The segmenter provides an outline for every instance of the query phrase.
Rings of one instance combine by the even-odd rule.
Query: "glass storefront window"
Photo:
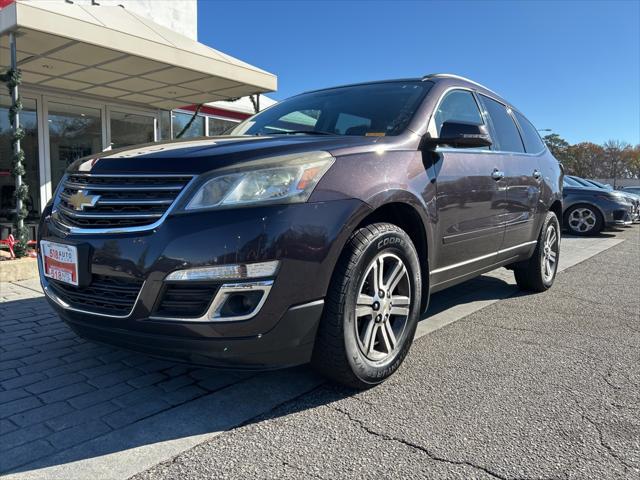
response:
[[[139,144],[152,143],[155,139],[155,118],[151,116],[111,111],[110,115],[111,145],[113,149]]]
[[[38,152],[38,130],[36,101],[23,97],[23,109],[20,113],[20,126],[25,129],[26,134],[20,145],[25,154],[25,164],[26,174],[22,178],[29,188],[29,194],[26,204],[28,211],[26,222],[35,221],[39,218],[40,210],[40,184]],[[8,231],[4,231],[14,222],[15,208],[15,181],[11,173],[13,153],[11,139],[13,132],[9,122],[8,109],[11,103],[8,95],[0,95],[0,223],[3,227],[0,237],[4,238]]]
[[[205,136],[205,117],[198,115],[187,131],[183,134],[181,138],[187,138]],[[178,135],[189,122],[193,115],[189,113],[176,112],[172,112],[173,130],[174,139]]]
[[[75,160],[102,151],[102,140],[101,111],[96,108],[91,108],[52,102],[49,102],[48,122],[49,131],[52,190],[55,190],[67,167]]]
[[[212,136],[221,135],[227,130],[237,125],[239,122],[232,121],[213,117],[209,117],[209,129],[208,136]]]
[[[171,140],[171,116],[172,112],[170,111],[164,110],[160,112],[159,119],[159,140]]]

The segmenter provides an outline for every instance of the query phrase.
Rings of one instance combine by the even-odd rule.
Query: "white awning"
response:
[[[8,32],[17,32],[18,64],[23,73],[23,84],[89,94],[121,101],[168,109],[186,105],[223,100],[272,91],[278,87],[276,76],[172,31],[121,7],[97,6],[83,6],[58,2],[27,2],[19,0],[0,10],[0,68],[9,67]]]

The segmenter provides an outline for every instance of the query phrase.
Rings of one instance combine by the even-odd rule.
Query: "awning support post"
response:
[[[28,186],[22,181],[25,173],[24,160],[24,153],[21,148],[21,141],[25,134],[20,125],[20,113],[22,105],[19,93],[19,86],[21,82],[21,77],[17,63],[17,55],[16,32],[9,32],[9,38],[11,63],[9,71],[3,76],[11,96],[11,106],[9,110],[9,118],[13,131],[12,139],[13,153],[12,171],[15,181],[15,223],[16,231],[14,237],[16,241],[14,251],[17,257],[25,256],[28,238],[24,223],[26,215],[25,202],[28,195]]]

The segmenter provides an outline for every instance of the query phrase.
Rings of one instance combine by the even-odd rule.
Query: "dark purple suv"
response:
[[[562,171],[530,122],[498,95],[477,83],[452,75],[435,74],[420,78],[367,83],[304,93],[272,106],[219,137],[147,145],[95,155],[72,163],[45,212],[39,229],[41,281],[49,301],[64,320],[81,336],[134,350],[202,365],[255,369],[278,368],[309,362],[335,381],[361,388],[379,383],[395,371],[408,353],[418,320],[427,309],[429,294],[505,265],[513,270],[519,287],[540,293],[552,285],[559,259]]]

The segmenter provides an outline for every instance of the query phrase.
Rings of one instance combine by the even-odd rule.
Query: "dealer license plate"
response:
[[[58,281],[73,285],[78,286],[78,260],[77,247],[69,245],[46,241],[41,241],[41,253],[43,261],[44,275]]]

